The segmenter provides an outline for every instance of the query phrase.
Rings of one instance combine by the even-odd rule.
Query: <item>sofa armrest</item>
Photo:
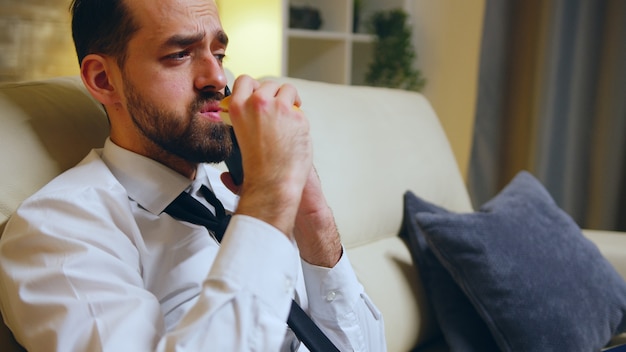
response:
[[[604,256],[615,268],[622,277],[626,279],[626,232],[609,231],[597,230],[583,229],[583,234],[597,245]]]

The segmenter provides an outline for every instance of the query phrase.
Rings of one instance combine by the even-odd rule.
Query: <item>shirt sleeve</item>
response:
[[[221,248],[198,295],[179,323],[169,331],[165,330],[160,301],[144,287],[141,262],[134,236],[133,220],[128,209],[123,209],[123,202],[107,201],[109,206],[103,207],[100,202],[83,203],[94,197],[85,191],[62,198],[30,200],[12,217],[0,242],[0,299],[4,316],[20,343],[30,351],[224,351],[279,350],[285,336],[287,316],[295,288],[293,284],[299,273],[299,256],[296,248],[281,232],[267,224],[245,216],[234,216],[226,234]]]
[[[382,315],[365,292],[363,287],[358,280],[344,249],[341,259],[333,268],[328,268],[312,265],[302,260],[302,268],[306,286],[310,314],[313,319],[325,332],[341,351],[386,351],[386,345]]]
[[[248,216],[234,215],[226,232],[219,253],[214,262],[197,303],[190,310],[175,330],[170,335],[168,340],[163,340],[159,350],[174,350],[163,345],[167,343],[194,351],[206,350],[225,351],[247,351],[264,350],[279,351],[285,336],[286,322],[295,288],[298,271],[298,252],[290,240],[280,231],[268,224]]]

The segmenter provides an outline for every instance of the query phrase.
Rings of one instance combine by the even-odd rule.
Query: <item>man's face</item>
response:
[[[222,99],[226,80],[222,66],[227,40],[220,23],[215,3],[211,0],[162,0],[157,3],[147,0],[129,1],[131,12],[141,28],[128,44],[127,59],[122,70],[123,86],[126,108],[138,132],[145,137],[146,143],[158,146],[157,154],[164,151],[192,162],[218,162],[224,160],[230,152],[232,144],[228,126],[224,125],[219,117],[218,102]],[[154,152],[154,148],[145,148]]]
[[[174,154],[188,161],[195,163],[209,162],[216,163],[223,161],[231,152],[232,144],[229,131],[230,127],[222,123],[206,121],[207,119],[201,116],[205,105],[223,99],[222,93],[201,93],[187,108],[187,112],[180,114],[174,110],[170,110],[164,105],[150,102],[148,98],[141,95],[138,88],[134,87],[129,79],[124,79],[124,86],[127,102],[127,108],[133,122],[145,137],[157,145],[163,150],[169,153]]]

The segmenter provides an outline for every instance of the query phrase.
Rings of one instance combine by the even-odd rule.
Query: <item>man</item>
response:
[[[211,0],[73,0],[73,35],[81,65],[81,76],[89,92],[106,108],[112,129],[103,149],[92,151],[79,165],[69,170],[24,202],[8,223],[0,243],[0,299],[5,318],[20,343],[31,351],[151,351],[249,351],[305,350],[285,324],[294,298],[341,351],[385,351],[382,317],[360,286],[344,252],[332,216],[313,168],[308,123],[302,112],[291,107],[301,103],[295,87],[241,77],[235,81],[229,110],[241,150],[245,175],[242,187],[235,186],[228,172],[223,174],[205,164],[222,161],[231,151],[229,128],[220,120],[218,103],[224,96],[226,81],[222,65],[228,41],[219,20],[216,4]],[[171,216],[167,209],[184,190],[217,214],[221,206],[206,199],[208,188],[218,197],[227,211],[235,211],[220,244],[205,227]]]

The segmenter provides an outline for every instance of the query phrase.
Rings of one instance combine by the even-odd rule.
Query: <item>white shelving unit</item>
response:
[[[332,83],[362,85],[372,55],[374,36],[364,32],[363,24],[376,10],[398,8],[408,9],[408,0],[362,0],[362,9],[360,23],[357,33],[353,32],[353,0],[283,0],[283,46],[282,75]],[[322,22],[321,28],[314,30],[289,28],[289,6],[307,6],[315,8],[320,11]]]

